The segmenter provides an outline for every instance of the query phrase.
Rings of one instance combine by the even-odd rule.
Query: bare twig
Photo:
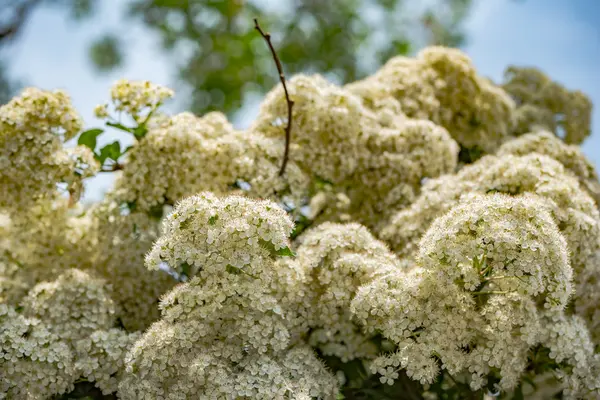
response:
[[[15,38],[17,34],[21,31],[28,18],[35,8],[40,2],[40,0],[26,0],[21,3],[13,4],[2,9],[5,10],[9,10],[12,6],[14,9],[14,17],[5,25],[0,25],[0,42],[7,42]]]
[[[254,20],[256,30],[258,31],[268,44],[277,68],[280,80],[282,84],[285,94],[287,104],[288,116],[287,124],[285,128],[285,149],[282,164],[278,175],[281,176],[285,173],[286,166],[289,158],[289,149],[291,138],[292,116],[292,110],[294,102],[290,99],[282,66],[278,56],[272,44],[270,34],[262,30],[256,18]]]
[[[117,163],[112,164],[109,166],[102,166],[102,169],[101,167],[100,172],[111,172],[118,171],[123,169],[123,165],[117,162]]]

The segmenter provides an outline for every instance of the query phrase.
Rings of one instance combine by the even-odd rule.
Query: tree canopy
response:
[[[473,0],[436,0],[427,6],[404,0],[336,0],[326,1],[304,0],[277,1],[219,0],[125,0],[120,3],[129,22],[142,24],[158,38],[157,44],[168,53],[180,87],[191,88],[188,109],[199,114],[218,109],[230,114],[239,109],[248,93],[263,94],[277,82],[269,52],[254,29],[253,18],[258,18],[263,28],[271,33],[287,73],[318,72],[341,84],[365,77],[393,55],[410,53],[427,44],[458,46],[466,40],[460,28]],[[20,0],[0,6],[0,46],[16,40],[36,8],[44,6],[62,7],[74,19],[94,18],[102,3],[98,0]],[[126,62],[129,49],[120,39],[119,32],[106,32],[90,44],[89,55],[95,69],[100,73],[116,68]],[[9,82],[0,68],[0,82]],[[8,94],[13,85],[0,87]]]

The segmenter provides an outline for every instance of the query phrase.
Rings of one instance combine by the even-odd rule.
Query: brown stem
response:
[[[107,167],[105,167],[103,166],[100,171],[101,172],[112,172],[116,171],[121,170],[123,169],[123,165],[119,163],[115,163]]]
[[[285,128],[285,149],[282,164],[279,172],[279,176],[284,175],[289,156],[289,149],[291,138],[292,114],[292,110],[294,103],[289,96],[285,78],[280,60],[272,44],[270,34],[262,30],[256,18],[254,18],[255,28],[258,31],[268,44],[277,68],[280,80],[282,84],[285,94],[287,105],[288,117],[287,124]]]

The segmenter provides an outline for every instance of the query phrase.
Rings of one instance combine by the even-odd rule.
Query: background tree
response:
[[[0,104],[3,104],[9,101],[13,94],[16,90],[17,83],[9,78],[6,72],[6,65],[4,61],[0,58]]]
[[[81,19],[92,16],[96,5],[98,4],[97,0],[9,0],[0,3],[0,105],[8,102],[22,84],[19,80],[8,75],[8,66],[9,60],[5,52],[7,47],[15,42],[24,29],[35,10],[42,6],[55,6],[63,8],[67,10],[71,18],[76,19]]]
[[[334,0],[328,1],[306,0],[273,1],[268,0],[124,0],[126,15],[133,20],[142,22],[149,30],[158,34],[163,49],[170,53],[179,79],[178,89],[189,88],[189,108],[199,114],[214,110],[220,110],[230,114],[240,108],[248,94],[262,95],[277,82],[270,54],[253,26],[253,18],[257,17],[264,28],[272,33],[273,39],[288,74],[318,72],[339,83],[344,83],[365,77],[393,55],[406,54],[427,44],[461,45],[465,40],[460,27],[473,0],[436,0],[427,6],[404,0]],[[34,9],[41,5],[59,5],[68,9],[73,18],[91,17],[99,4],[99,0],[19,0],[3,6],[6,22],[0,22],[0,31],[10,31],[9,35],[0,36],[0,46],[16,36],[22,29]],[[99,73],[119,67],[126,58],[126,48],[120,40],[119,32],[107,32],[90,45],[90,58]]]

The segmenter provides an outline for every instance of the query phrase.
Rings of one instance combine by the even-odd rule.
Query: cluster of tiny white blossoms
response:
[[[574,304],[575,312],[584,319],[587,324],[594,342],[600,341],[600,307],[598,306],[600,303],[600,249],[588,258],[583,269],[577,274],[575,282],[576,288],[574,299]]]
[[[564,367],[556,371],[558,378],[564,382],[564,397],[579,399],[595,399],[600,397],[600,356],[596,353],[595,344],[591,339],[585,323],[578,315],[566,315],[562,313],[551,313],[546,313],[540,323],[539,333],[540,341],[548,350],[550,359]]]
[[[28,89],[0,109],[0,347],[0,399],[47,399],[94,385],[104,394],[124,399],[333,399],[340,395],[350,398],[466,398],[470,397],[600,399],[600,356],[596,353],[600,332],[600,182],[594,167],[577,146],[590,134],[590,101],[584,94],[564,88],[536,69],[509,67],[505,82],[497,84],[479,75],[468,56],[455,49],[428,47],[414,58],[394,57],[372,76],[340,87],[319,75],[298,75],[286,81],[294,105],[288,164],[281,175],[288,112],[284,88],[279,84],[265,96],[256,120],[247,130],[236,130],[223,113],[165,115],[159,107],[174,95],[171,89],[145,81],[117,81],[107,102],[94,111],[108,126],[133,136],[133,146],[103,162],[101,171],[116,171],[115,185],[98,204],[80,204],[85,179],[98,172],[103,154],[89,139],[101,130],[82,131],[82,123],[65,92]],[[80,135],[82,146],[68,147],[65,142]]]
[[[111,99],[114,107],[117,112],[122,112],[132,116],[134,120],[138,121],[142,116],[147,117],[147,114],[154,111],[163,103],[175,94],[172,90],[163,86],[156,85],[148,81],[131,81],[123,79],[116,82],[111,89]],[[96,108],[95,112],[98,117],[104,117],[108,116],[107,106],[100,106]]]
[[[370,127],[371,133],[364,144],[366,151],[361,152],[358,169],[353,176],[342,188],[350,200],[349,212],[352,219],[372,228],[388,219],[391,211],[408,205],[414,198],[413,193],[417,193],[423,180],[436,177],[456,170],[459,147],[445,129],[429,121],[403,118],[394,118],[387,126]]]
[[[115,309],[113,301],[104,290],[105,281],[90,276],[85,272],[75,269],[71,269],[61,275],[53,282],[41,282],[32,288],[22,302],[24,309],[24,314],[38,319],[48,326],[51,331],[63,340],[73,341],[87,337],[96,330],[104,330],[112,327],[115,317]]]
[[[501,87],[515,100],[517,107],[515,115],[516,126],[514,133],[518,135],[541,130],[547,130],[562,137],[565,142],[571,144],[581,144],[591,133],[591,122],[592,104],[588,97],[580,91],[570,91],[559,83],[553,81],[542,72],[537,69],[512,66],[506,69],[505,75],[506,81]]]
[[[464,193],[481,193],[500,192],[515,195],[526,193],[533,193],[540,196],[558,223],[559,229],[566,239],[577,289],[572,295],[577,303],[581,304],[580,296],[589,299],[588,289],[583,289],[589,284],[591,289],[599,273],[598,267],[589,259],[600,250],[600,217],[597,205],[579,183],[577,177],[556,160],[536,153],[520,156],[503,153],[502,156],[487,156],[462,169],[455,175],[447,176],[429,181],[424,185],[420,196],[408,207],[400,211],[390,219],[390,223],[381,230],[381,237],[387,241],[397,253],[404,256],[413,257],[420,248],[420,239],[433,222],[457,204]],[[588,311],[581,315],[594,327],[592,334],[596,335],[597,327],[593,310],[598,306],[592,301],[584,308]]]
[[[396,112],[390,113],[389,106],[375,110],[368,107],[364,99],[348,90],[328,82],[319,75],[300,75],[292,78],[288,84],[291,98],[294,102],[293,124],[294,128],[294,139],[291,144],[291,159],[295,161],[309,179],[316,177],[332,183],[335,187],[331,197],[319,192],[324,197],[345,198],[340,208],[329,206],[330,212],[325,211],[323,220],[356,220],[368,226],[374,226],[378,221],[386,218],[387,211],[407,204],[419,186],[422,179],[435,177],[453,171],[457,164],[458,146],[445,129],[428,120],[409,118],[401,112],[395,99],[390,99]],[[262,104],[258,117],[251,130],[272,138],[281,137],[281,129],[287,118],[287,107],[282,86],[278,86],[268,94]]]
[[[214,122],[220,122],[220,118],[210,115],[198,118],[187,112],[175,116],[151,129],[141,142],[130,151],[128,163],[115,186],[120,200],[131,202],[135,201],[136,208],[144,210],[167,203],[173,203],[181,198],[205,189],[217,192],[224,192],[235,181],[234,177],[223,176],[220,172],[229,170],[226,164],[240,156],[240,152],[234,152],[239,146],[231,150],[222,145],[219,139],[233,133],[233,127],[226,122],[215,129]]]
[[[496,153],[500,157],[511,154],[514,155],[525,155],[531,153],[536,153],[546,155],[560,162],[564,167],[578,178],[581,185],[596,202],[598,204],[600,201],[600,181],[593,165],[585,156],[579,146],[567,144],[551,132],[545,131],[525,134],[513,140],[507,142],[500,147]]]
[[[88,228],[83,242],[92,250],[90,257],[90,269],[108,282],[110,286],[106,288],[116,305],[116,314],[122,325],[131,332],[145,329],[160,316],[157,304],[159,297],[177,283],[174,278],[160,271],[149,271],[144,266],[144,257],[158,237],[160,229],[160,219],[143,212],[131,211],[123,203],[119,203],[108,195],[104,200],[91,206],[86,213],[89,219]]]
[[[337,392],[337,381],[324,368],[311,350],[286,350],[292,345],[302,327],[294,325],[299,319],[295,317],[293,305],[300,303],[301,293],[293,292],[302,281],[301,271],[277,261],[278,256],[293,256],[288,240],[293,224],[286,212],[272,201],[254,201],[238,196],[219,198],[210,193],[203,193],[181,201],[164,221],[163,234],[153,247],[146,260],[149,269],[156,269],[165,264],[173,273],[191,280],[167,293],[161,301],[162,319],[151,327],[134,346],[126,358],[126,375],[120,385],[119,394],[124,399],[136,399],[143,395],[162,396],[169,399],[198,395],[210,398],[297,398],[301,394],[330,398]],[[190,373],[198,379],[189,379]]]
[[[302,235],[298,251],[297,263],[306,272],[308,287],[307,294],[311,297],[304,312],[311,330],[307,341],[323,354],[340,358],[344,362],[358,358],[373,358],[381,350],[371,341],[372,337],[363,333],[361,327],[354,322],[350,309],[350,305],[359,287],[367,284],[381,275],[392,273],[399,269],[398,261],[389,251],[386,245],[374,238],[366,228],[356,223],[344,224],[335,224],[326,222]]]
[[[395,98],[400,104],[401,112],[410,117],[429,120],[444,127],[459,144],[467,148],[479,148],[487,152],[494,151],[506,137],[512,134],[513,124],[512,114],[515,107],[514,102],[507,93],[486,79],[479,76],[468,56],[458,50],[439,47],[427,47],[414,58],[400,56],[390,59],[379,71],[361,81],[347,85],[349,91],[367,99],[369,103],[378,103],[383,98]]]
[[[538,345],[549,349],[551,358],[564,365],[560,368],[564,386],[580,395],[600,395],[597,377],[590,373],[600,365],[593,354],[587,329],[577,318],[567,317],[564,312],[572,291],[571,282],[572,273],[566,243],[542,198],[530,195],[514,197],[501,194],[467,196],[446,214],[436,220],[422,238],[415,269],[381,277],[360,289],[351,306],[354,313],[369,331],[376,330],[399,345],[397,351],[380,357],[373,362],[372,369],[380,373],[384,382],[392,382],[401,368],[406,369],[407,375],[424,383],[433,383],[441,368],[458,378],[469,372],[467,381],[474,391],[487,385],[487,377],[493,368],[499,370],[501,378],[497,385],[500,390],[509,391],[517,386],[528,365],[528,349]],[[557,342],[561,347],[558,355]]]
[[[74,371],[72,355],[68,345],[64,343],[44,325],[39,320],[23,316],[10,306],[0,303],[0,354],[2,355],[0,381],[0,399],[43,399],[50,395],[63,393],[72,388]]]
[[[291,151],[294,155],[293,159],[298,161],[304,169],[309,170],[324,179],[334,182],[340,182],[349,177],[357,167],[359,145],[367,135],[361,123],[363,112],[360,99],[342,88],[331,83],[319,75],[311,76],[299,75],[292,78],[289,83],[290,96],[294,103],[293,123],[295,127]],[[287,108],[282,87],[277,88],[268,93],[263,102],[253,130],[258,131],[269,137],[281,137],[281,128],[286,124]]]
[[[133,345],[141,336],[140,332],[129,333],[121,329],[115,328],[105,330],[99,330],[95,331],[90,335],[75,342],[75,352],[76,358],[75,367],[79,374],[90,382],[94,382],[95,386],[101,389],[102,393],[106,395],[117,392],[118,386],[124,372],[124,363],[125,355]]]
[[[557,161],[549,157],[535,153],[522,156],[487,156],[463,168],[456,175],[448,175],[429,181],[423,186],[420,196],[409,206],[397,212],[381,230],[380,236],[388,242],[397,253],[408,256],[417,251],[420,238],[434,220],[455,205],[464,193],[487,193],[498,192],[511,194],[534,193],[547,199],[547,203],[552,207],[552,214],[560,223],[560,229],[566,236],[576,268],[588,258],[597,248],[597,238],[600,231],[600,215],[596,204],[579,184],[578,180]]]
[[[127,165],[116,183],[115,193],[120,201],[134,202],[139,210],[145,210],[165,204],[172,204],[184,198],[206,190],[219,194],[230,192],[237,180],[249,183],[254,195],[266,197],[272,194],[274,190],[282,191],[290,185],[296,191],[304,191],[307,185],[306,178],[292,162],[287,173],[287,184],[278,175],[278,160],[283,152],[283,145],[281,141],[275,142],[259,134],[236,131],[223,114],[214,112],[199,118],[189,113],[179,114],[150,128],[143,140],[131,150]]]
[[[104,289],[105,282],[77,269],[70,269],[53,281],[39,283],[29,291],[18,308],[2,304],[0,308],[0,353],[3,359],[0,377],[0,398],[46,399],[53,395],[59,395],[73,389],[75,382],[81,377],[93,382],[107,394],[114,393],[123,367],[124,354],[140,335],[115,328],[114,304]]]
[[[571,282],[573,273],[569,262],[566,240],[560,233],[544,201],[540,201],[537,197],[523,196],[513,198],[505,195],[495,194],[490,196],[466,195],[460,203],[434,222],[422,238],[416,260],[421,267],[427,270],[436,270],[436,278],[442,285],[460,282],[464,289],[474,291],[490,280],[489,286],[501,291],[513,291],[524,296],[535,297],[543,296],[546,308],[564,308],[572,291]],[[474,267],[472,263],[483,263],[481,268]]]
[[[0,208],[9,209],[13,212],[23,212],[36,200],[54,196],[58,183],[67,183],[71,189],[80,192],[79,186],[82,179],[94,175],[100,167],[87,147],[63,148],[64,142],[77,135],[82,125],[81,119],[73,107],[67,94],[61,91],[50,92],[32,88],[23,90],[21,95],[0,107],[0,185],[3,194],[0,200]]]
[[[340,220],[340,214],[349,215],[367,225],[373,225],[374,220],[383,219],[387,210],[406,204],[422,180],[453,171],[457,164],[458,146],[445,129],[427,120],[413,120],[401,114],[389,115],[385,111],[375,112],[364,106],[362,98],[326,81],[323,77],[301,75],[288,82],[294,103],[294,139],[291,145],[291,158],[283,178],[279,173],[284,144],[280,134],[287,110],[283,97],[283,89],[279,86],[268,94],[256,121],[248,131],[236,131],[221,113],[213,112],[199,118],[187,112],[168,118],[161,117],[149,120],[147,135],[129,151],[128,162],[116,183],[115,194],[120,201],[134,202],[141,211],[165,204],[173,204],[184,198],[206,190],[219,194],[231,193],[240,180],[248,185],[247,194],[254,197],[289,198],[296,207],[316,193],[311,182],[318,179],[336,183],[335,196],[346,198],[351,208],[331,207],[324,220]],[[402,189],[397,188],[398,182],[406,182]]]
[[[185,274],[189,276],[227,276],[227,265],[246,273],[252,274],[262,272],[263,262],[279,251],[289,247],[288,237],[293,227],[293,223],[283,209],[270,201],[258,201],[250,202],[246,197],[232,196],[222,199],[209,192],[205,192],[182,200],[164,222],[162,235],[146,258],[148,269],[158,269],[162,262],[166,262],[170,268],[179,274]],[[182,263],[189,265],[190,271],[185,273]]]
[[[1,291],[12,294],[6,297],[6,301],[11,304],[17,304],[31,287],[40,282],[44,281],[53,280],[60,274],[71,268],[78,268],[85,269],[89,263],[89,250],[82,240],[87,231],[87,217],[78,218],[77,214],[82,211],[77,207],[69,208],[68,199],[60,198],[51,201],[38,202],[28,208],[26,213],[9,214],[6,236],[0,245],[0,262],[6,266],[4,280],[0,283]]]

